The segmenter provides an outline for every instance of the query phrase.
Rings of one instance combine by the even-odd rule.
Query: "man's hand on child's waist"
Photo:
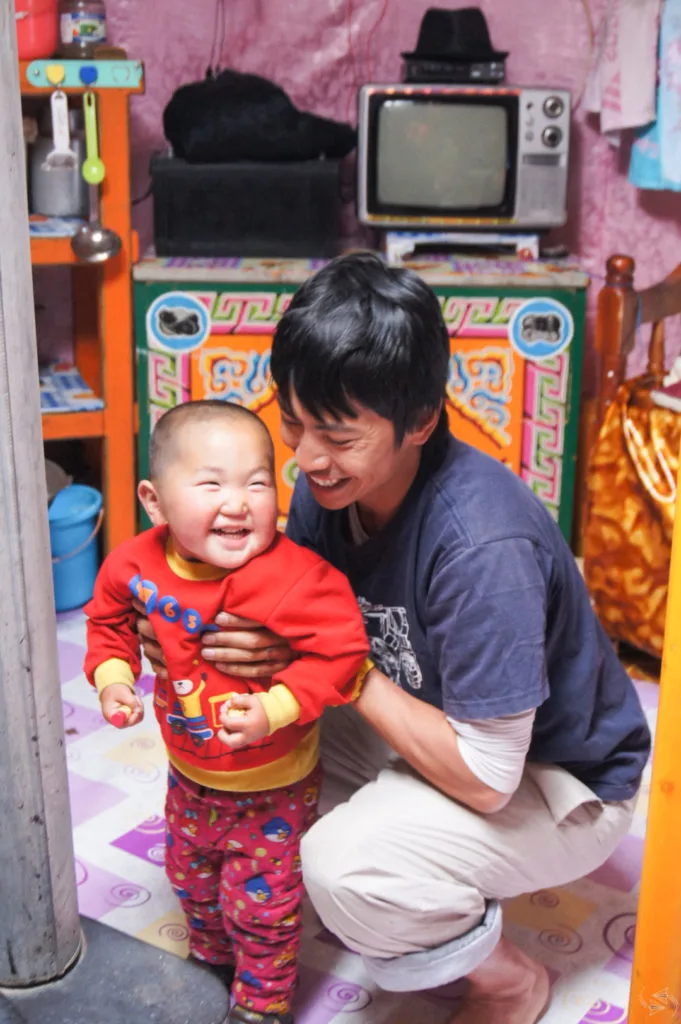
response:
[[[285,669],[295,657],[289,646],[288,642],[256,622],[230,613],[223,612],[216,616],[215,625],[219,627],[217,631],[207,632],[202,635],[203,656],[220,670],[228,674],[244,678],[268,678]]]
[[[229,675],[253,679],[268,678],[284,670],[295,657],[287,642],[258,623],[233,614],[222,612],[216,618],[215,624],[219,629],[203,633],[202,638],[202,655],[221,671]],[[138,615],[137,630],[143,650],[156,674],[163,678],[167,678],[165,659],[151,623],[142,604],[134,599],[133,604]]]

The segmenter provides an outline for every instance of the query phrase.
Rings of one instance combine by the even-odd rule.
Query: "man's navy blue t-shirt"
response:
[[[313,549],[347,575],[363,610],[375,664],[404,690],[460,720],[487,719],[537,709],[528,760],[561,765],[606,801],[628,800],[637,790],[650,748],[650,734],[636,691],[593,613],[586,589],[570,550],[547,510],[519,478],[498,462],[452,437],[440,465],[429,471],[426,459],[400,510],[381,532],[357,546],[350,537],[347,510],[328,512],[313,499],[303,474],[298,477],[286,531],[292,539]]]

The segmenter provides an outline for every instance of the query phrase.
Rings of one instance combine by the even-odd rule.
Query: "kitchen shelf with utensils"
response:
[[[107,549],[136,533],[135,458],[134,353],[131,289],[131,265],[137,257],[137,238],[131,227],[130,211],[128,103],[130,95],[144,91],[142,63],[135,61],[69,61],[56,58],[51,61],[20,62],[21,96],[49,98],[51,104],[53,136],[49,157],[54,167],[71,167],[74,146],[64,125],[69,102],[82,104],[85,117],[87,155],[82,165],[89,190],[89,218],[30,216],[31,259],[35,266],[68,266],[72,268],[74,361],[88,393],[101,400],[103,407],[43,412],[43,435],[46,440],[100,438],[102,442],[102,484],[105,506],[105,537]]]

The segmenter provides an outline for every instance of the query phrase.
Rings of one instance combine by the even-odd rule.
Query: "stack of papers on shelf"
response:
[[[68,363],[54,363],[40,368],[40,393],[42,413],[52,413],[100,410],[104,408],[104,403],[86,384],[76,366]]]

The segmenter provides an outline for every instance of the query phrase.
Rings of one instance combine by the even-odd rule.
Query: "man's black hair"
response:
[[[305,408],[314,418],[353,416],[353,400],[393,423],[396,445],[401,443],[406,433],[420,426],[425,415],[441,407],[443,411],[435,434],[441,440],[448,430],[444,406],[450,354],[449,339],[437,297],[423,280],[408,269],[387,266],[379,256],[368,252],[356,252],[334,259],[300,287],[274,333],[270,367],[284,410],[290,409],[291,389]]]

